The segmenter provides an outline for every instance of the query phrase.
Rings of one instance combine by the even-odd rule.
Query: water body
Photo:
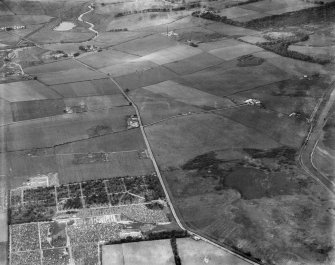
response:
[[[65,22],[61,22],[58,26],[53,29],[53,30],[58,31],[66,31],[70,30],[76,26],[74,23],[70,22],[69,22],[63,21]]]

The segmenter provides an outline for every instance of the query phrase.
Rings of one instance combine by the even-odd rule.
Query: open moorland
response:
[[[15,265],[83,264],[98,265],[106,258],[110,264],[160,264],[203,264],[246,264],[242,257],[259,264],[280,265],[332,265],[335,259],[333,226],[334,212],[334,188],[319,181],[320,176],[334,182],[334,116],[323,110],[331,103],[334,77],[334,1],[227,0],[201,1],[144,0],[134,1],[94,0],[50,1],[3,0],[0,4],[0,263]],[[183,228],[240,255],[223,254],[205,243],[187,239],[145,243],[117,244],[132,241],[172,238],[168,234]],[[314,131],[321,131],[321,123],[324,131],[311,149],[309,140],[316,138]],[[145,256],[140,250],[150,251]],[[104,249],[115,248],[113,253]]]

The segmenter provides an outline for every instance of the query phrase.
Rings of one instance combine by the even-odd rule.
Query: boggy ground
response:
[[[186,225],[202,234],[219,242],[227,245],[267,264],[331,264],[333,257],[332,235],[334,203],[333,198],[311,178],[305,175],[297,166],[295,159],[297,154],[295,149],[282,146],[277,148],[267,149],[244,148],[233,150],[223,150],[205,153],[190,160],[179,168],[170,168],[164,172],[177,205]]]

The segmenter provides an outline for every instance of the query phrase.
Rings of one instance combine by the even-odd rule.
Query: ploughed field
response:
[[[298,264],[327,265],[335,259],[333,248],[333,225],[334,203],[332,195],[299,167],[299,153],[317,109],[332,81],[332,63],[327,58],[333,49],[332,12],[321,11],[326,7],[333,11],[333,4],[268,1],[211,1],[207,3],[186,1],[142,1],[133,2],[97,1],[89,8],[87,2],[78,0],[64,2],[44,1],[6,1],[0,2],[0,29],[0,174],[0,264],[9,254],[12,265],[79,264],[101,264],[101,244],[120,243],[130,230],[146,240],[157,234],[179,229],[171,212],[139,127],[135,104],[139,112],[143,127],[178,217],[186,228],[257,262],[281,265]],[[167,245],[157,250],[161,250],[167,264],[175,264],[177,247],[182,264],[197,264],[208,259],[216,264],[245,264],[242,260],[202,244],[183,239],[174,243],[173,254]],[[313,157],[313,162],[326,176],[333,176],[333,114],[328,120]],[[142,254],[135,251],[134,244],[123,248],[134,257],[126,262],[138,262]],[[204,5],[221,19],[213,19],[212,13],[192,13],[203,9]],[[72,23],[73,28],[62,31],[54,30],[65,23]],[[114,245],[116,258],[121,259],[121,245]],[[157,253],[151,253],[144,262],[150,263]],[[282,19],[287,19],[288,27],[282,25]],[[311,7],[311,20],[307,19]]]

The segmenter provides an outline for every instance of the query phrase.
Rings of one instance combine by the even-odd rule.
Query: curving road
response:
[[[308,175],[312,177],[328,190],[335,195],[335,184],[324,175],[316,169],[312,161],[313,155],[316,147],[319,140],[322,135],[323,129],[332,111],[335,107],[335,83],[332,83],[329,90],[324,94],[323,99],[318,109],[314,118],[311,122],[311,127],[303,145],[300,151],[299,158],[299,162],[302,168]]]

